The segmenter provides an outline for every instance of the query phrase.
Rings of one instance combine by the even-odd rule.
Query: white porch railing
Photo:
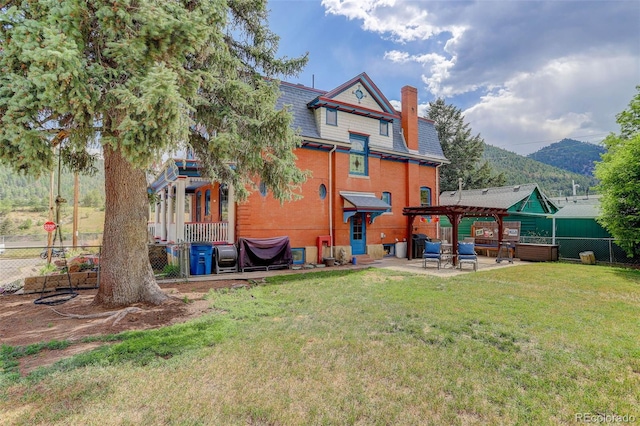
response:
[[[228,222],[215,222],[213,223],[186,223],[184,230],[185,242],[228,242]]]

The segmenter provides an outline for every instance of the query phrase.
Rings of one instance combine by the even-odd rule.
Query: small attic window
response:
[[[328,125],[337,126],[337,110],[335,109],[327,108],[326,111],[326,124]]]
[[[487,188],[486,188],[482,190],[482,195],[486,195],[488,193],[489,189]]]
[[[386,121],[382,120],[380,120],[380,135],[384,136],[388,136],[389,135],[388,124],[390,124]]]
[[[513,187],[513,191],[515,192],[519,191],[520,187],[520,185],[516,185]]]
[[[450,196],[455,196],[457,191],[454,191],[450,193]]]

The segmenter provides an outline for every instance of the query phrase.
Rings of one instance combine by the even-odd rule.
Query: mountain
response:
[[[605,152],[605,148],[601,146],[570,139],[563,139],[527,156],[528,158],[556,167],[587,176],[593,176],[594,164],[595,161],[600,161],[600,155]]]
[[[529,183],[537,183],[546,195],[552,197],[572,195],[572,181],[580,185],[580,194],[584,194],[587,188],[593,195],[593,187],[598,183],[595,178],[548,165],[543,163],[491,145],[485,145],[483,158],[488,161],[496,173],[504,173],[506,180],[505,185],[515,185]]]

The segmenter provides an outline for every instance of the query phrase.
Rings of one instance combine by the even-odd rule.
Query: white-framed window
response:
[[[384,136],[388,136],[389,134],[389,124],[387,121],[381,120],[380,121],[380,135]]]
[[[328,125],[337,126],[337,110],[335,109],[327,108],[326,111],[326,124]]]
[[[354,134],[350,134],[350,141],[351,145],[349,167],[349,173],[355,175],[368,176],[368,137],[366,136]]]

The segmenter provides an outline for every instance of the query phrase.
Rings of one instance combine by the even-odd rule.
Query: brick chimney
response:
[[[417,94],[417,89],[410,86],[404,86],[401,90],[401,122],[405,140],[409,149],[418,151],[418,117]]]

